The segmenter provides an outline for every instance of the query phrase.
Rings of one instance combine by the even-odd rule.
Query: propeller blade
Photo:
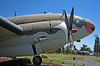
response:
[[[69,35],[71,35],[70,38],[73,43],[73,38],[71,37],[72,35],[72,31],[71,33],[72,29],[73,22],[74,12],[74,7],[73,7],[71,12],[69,21],[68,30],[68,41],[69,39]]]
[[[70,45],[71,43],[73,48],[73,49],[75,53],[76,56],[76,51],[74,46],[73,37],[71,32],[71,30],[69,34],[71,41]]]
[[[70,30],[71,32],[73,23],[74,11],[74,7],[73,7],[70,15],[70,19],[69,21],[65,10],[63,10],[63,14],[65,15],[65,22],[69,32]]]
[[[72,29],[73,22],[74,12],[74,8],[73,6],[70,16],[69,24],[68,28],[69,26],[69,31],[73,30]]]
[[[65,15],[65,22],[68,29],[68,27],[69,23],[67,15],[65,10],[63,10],[63,14]]]

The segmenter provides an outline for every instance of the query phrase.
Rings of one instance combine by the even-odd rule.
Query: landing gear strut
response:
[[[41,65],[42,61],[42,58],[39,56],[34,56],[33,61],[34,65]]]

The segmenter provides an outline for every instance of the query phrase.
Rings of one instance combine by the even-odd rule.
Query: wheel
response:
[[[40,65],[42,62],[42,58],[39,56],[35,56],[33,59],[33,63],[36,65]]]

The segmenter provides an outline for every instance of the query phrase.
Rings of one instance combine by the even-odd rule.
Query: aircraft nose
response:
[[[89,20],[86,20],[87,25],[86,29],[87,33],[92,33],[95,29],[95,27],[94,23]]]

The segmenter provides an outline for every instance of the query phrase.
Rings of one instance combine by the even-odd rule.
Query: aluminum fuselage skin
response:
[[[60,19],[60,18],[62,14],[53,14],[49,13],[51,14],[44,14],[28,15],[23,16],[9,17],[5,19],[7,19],[21,27],[23,30],[23,35],[20,36],[13,33],[4,29],[5,28],[0,27],[0,56],[10,56],[10,57],[15,56],[23,56],[34,55],[34,50],[33,50],[35,43],[40,43],[41,47],[40,46],[41,50],[41,53],[47,51],[49,51],[57,49],[65,45],[65,44],[70,42],[70,39],[68,42],[68,36],[67,34],[68,30],[66,30],[67,28],[65,23],[64,20],[65,19],[64,16]],[[77,16],[74,16],[73,22],[74,20],[73,29],[77,29],[78,30],[77,32],[72,34],[73,36],[74,41],[79,40],[85,37],[93,32],[91,29],[91,27],[94,27],[95,28],[94,24],[90,21],[81,17]],[[43,37],[44,37],[48,38],[44,40],[42,41],[38,39]],[[67,15],[67,16],[69,20],[70,15]],[[10,53],[7,55],[8,51]],[[26,48],[21,48],[24,47]]]

